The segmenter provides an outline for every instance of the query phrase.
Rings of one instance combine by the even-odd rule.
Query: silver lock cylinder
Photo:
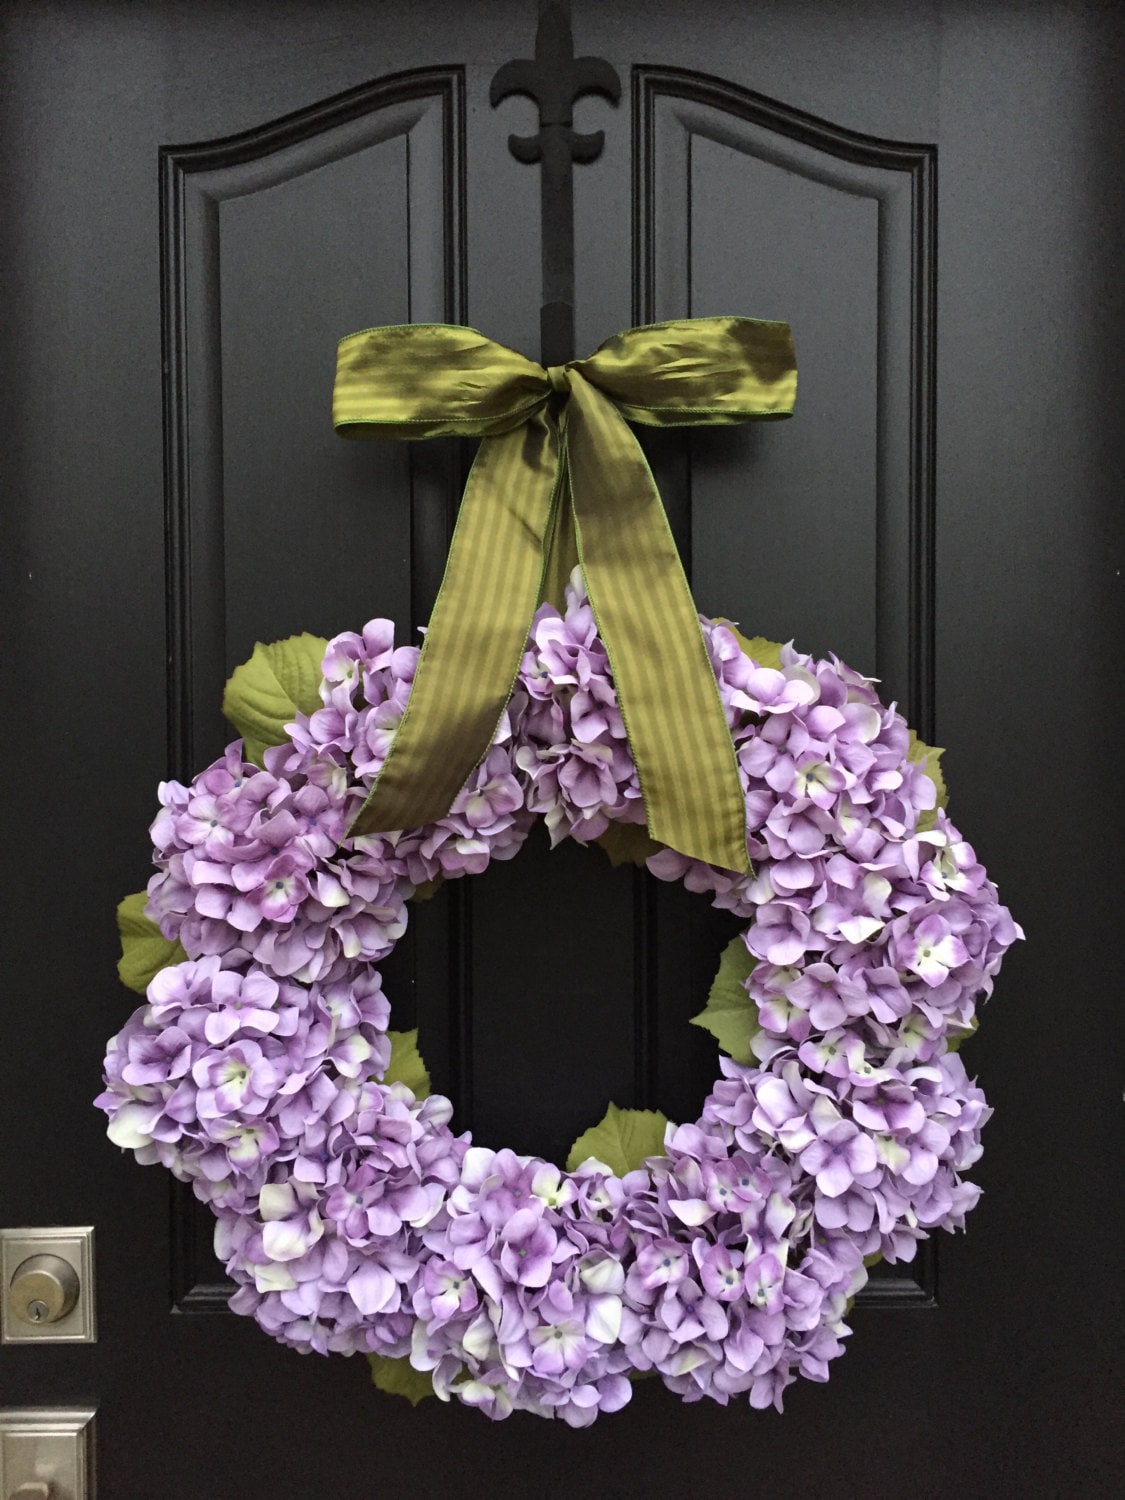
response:
[[[9,1288],[8,1301],[10,1313],[16,1319],[33,1325],[59,1323],[76,1307],[81,1288],[77,1272],[70,1262],[54,1254],[39,1254],[28,1258],[15,1268]]]

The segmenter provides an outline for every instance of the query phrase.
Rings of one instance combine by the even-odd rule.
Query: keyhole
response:
[[[49,1311],[45,1303],[39,1300],[33,1300],[28,1304],[27,1311],[28,1320],[34,1323],[39,1323],[47,1318]]]

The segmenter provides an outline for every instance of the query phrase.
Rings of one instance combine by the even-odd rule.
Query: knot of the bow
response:
[[[567,365],[551,365],[546,367],[546,374],[552,390],[555,394],[565,397],[570,393],[570,380]]]

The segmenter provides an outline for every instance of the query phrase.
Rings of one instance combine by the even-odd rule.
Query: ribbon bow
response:
[[[650,324],[616,334],[588,358],[547,369],[469,328],[439,324],[380,327],[347,336],[339,345],[332,420],[341,436],[401,439],[463,434],[482,438],[462,499],[442,584],[429,625],[406,711],[372,791],[350,830],[353,835],[415,827],[444,817],[491,742],[515,682],[533,614],[544,597],[562,607],[562,586],[576,555],[612,671],[653,840],[733,872],[748,871],[744,799],[734,749],[696,610],[652,474],[627,421],[657,426],[724,425],[791,415],[797,385],[791,333],[785,323],[726,317]]]

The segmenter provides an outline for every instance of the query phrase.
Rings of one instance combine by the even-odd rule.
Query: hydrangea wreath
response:
[[[675,1126],[653,1112],[615,1110],[574,1145],[565,1170],[538,1158],[478,1146],[450,1129],[452,1102],[432,1093],[412,1034],[395,1034],[376,967],[406,930],[408,900],[440,881],[514,856],[538,815],[552,838],[645,845],[644,810],[605,652],[576,572],[562,617],[548,604],[537,612],[514,694],[492,747],[447,817],[428,827],[347,840],[346,831],[378,772],[407,700],[418,654],[381,618],[326,643],[307,636],[259,648],[230,681],[223,707],[243,736],[189,786],[165,782],[152,832],[157,873],[144,893],[122,903],[123,979],[148,998],[109,1044],[101,1105],[112,1141],[187,1181],[216,1214],[216,1250],[238,1286],[230,1306],[296,1349],[369,1355],[378,1384],[416,1399],[432,1390],[501,1418],[518,1408],[583,1426],[628,1402],[634,1377],[655,1372],[681,1398],[775,1404],[798,1374],[823,1382],[848,1330],[843,1319],[873,1260],[906,1261],[933,1228],[959,1229],[980,1190],[959,1175],[977,1161],[988,1106],[957,1055],[1008,946],[1021,935],[972,850],[946,816],[938,759],[856,671],[701,620],[742,771],[754,874],[740,877],[648,843],[647,867],[746,919],[700,1017],[727,1055],[698,1121]]]

